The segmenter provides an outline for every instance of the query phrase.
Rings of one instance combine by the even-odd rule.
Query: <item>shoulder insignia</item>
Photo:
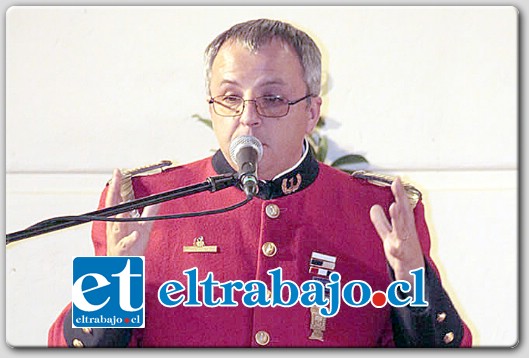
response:
[[[163,160],[158,163],[140,167],[129,169],[122,169],[121,171],[123,176],[121,188],[121,195],[124,201],[130,201],[135,199],[134,192],[132,184],[132,178],[138,176],[143,176],[150,175],[162,172],[168,168],[176,166],[176,164],[169,160]]]
[[[173,162],[169,160],[163,160],[158,163],[130,169],[122,169],[121,171],[123,175],[132,177],[140,175],[148,175],[157,173],[161,172],[169,167],[176,166]]]
[[[375,185],[382,186],[390,186],[397,177],[383,174],[375,173],[363,170],[357,170],[352,173],[351,176],[360,179],[365,180]],[[413,209],[417,203],[422,197],[422,193],[412,185],[408,183],[402,182]]]

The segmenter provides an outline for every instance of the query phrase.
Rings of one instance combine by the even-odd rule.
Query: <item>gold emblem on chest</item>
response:
[[[302,181],[302,175],[298,173],[295,177],[287,178],[283,179],[282,184],[282,192],[286,195],[293,193],[299,189]]]
[[[310,328],[312,331],[311,336],[310,334],[309,339],[322,341],[324,340],[323,335],[324,330],[325,332],[326,326],[326,318],[320,314],[320,309],[317,305],[310,308],[311,315],[311,319]]]
[[[207,246],[205,243],[203,236],[198,236],[200,237],[195,238],[192,246],[183,246],[183,252],[192,253],[212,253],[217,252],[218,249],[216,245]]]
[[[312,252],[310,261],[309,262],[309,273],[317,275],[311,278],[321,282],[325,285],[330,282],[328,278],[335,268],[336,264],[336,257],[318,252]],[[310,324],[311,334],[308,338],[314,340],[324,341],[324,332],[326,328],[326,317],[320,314],[320,306],[313,306],[310,308],[311,318]],[[330,291],[327,287],[325,290],[325,297],[329,300]]]

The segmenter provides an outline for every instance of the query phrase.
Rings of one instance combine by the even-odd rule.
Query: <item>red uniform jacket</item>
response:
[[[211,271],[216,281],[241,280],[259,280],[271,285],[267,271],[281,266],[284,280],[293,280],[298,286],[318,275],[309,272],[311,256],[316,252],[336,258],[335,271],[340,273],[342,284],[354,280],[365,280],[375,290],[385,290],[392,280],[381,242],[370,220],[369,212],[372,205],[379,204],[387,209],[394,200],[390,189],[376,186],[316,161],[310,151],[299,166],[275,180],[260,184],[259,196],[240,208],[221,214],[155,222],[145,257],[145,329],[94,329],[89,331],[71,328],[71,312],[69,304],[49,330],[49,346],[212,347],[246,347],[253,346],[286,347],[357,347],[398,346],[471,346],[471,336],[441,285],[437,271],[429,256],[430,240],[420,200],[414,211],[417,228],[427,264],[427,297],[430,304],[427,309],[393,308],[389,305],[379,309],[370,304],[358,309],[342,304],[337,315],[326,319],[322,340],[308,338],[312,335],[310,309],[297,304],[290,308],[272,307],[249,308],[240,303],[237,307],[165,307],[158,301],[157,290],[166,280],[176,280],[186,284],[185,270],[197,267],[200,281]],[[208,177],[232,171],[219,150],[214,157],[166,170],[160,173],[132,178],[136,198],[202,182]],[[202,211],[230,206],[246,199],[240,188],[232,187],[215,193],[206,192],[163,203],[158,215]],[[95,222],[93,226],[93,240],[96,255],[106,255],[105,222]],[[200,236],[206,245],[217,245],[216,253],[184,252],[183,247],[192,245]],[[104,206],[106,188],[101,197],[100,207]]]

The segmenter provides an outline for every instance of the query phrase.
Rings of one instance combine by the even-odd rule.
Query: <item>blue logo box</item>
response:
[[[73,262],[72,305],[72,326],[76,328],[144,328],[145,311],[144,306],[145,296],[144,257],[138,256],[98,256],[94,257],[74,257]]]

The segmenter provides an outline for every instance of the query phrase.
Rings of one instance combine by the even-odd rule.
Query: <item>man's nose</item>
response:
[[[250,127],[260,125],[262,120],[260,116],[257,112],[256,104],[255,100],[246,100],[244,105],[244,109],[242,114],[240,116],[240,120],[239,118],[240,123]]]

